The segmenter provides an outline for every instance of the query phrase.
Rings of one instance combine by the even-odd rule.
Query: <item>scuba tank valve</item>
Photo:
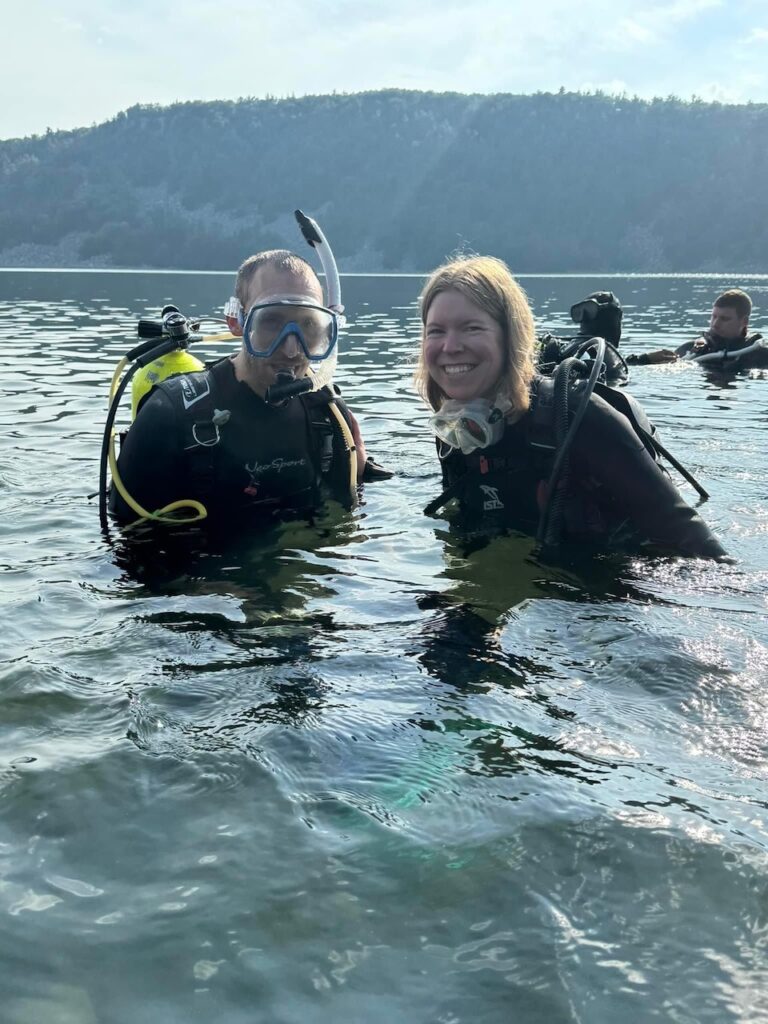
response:
[[[140,404],[156,384],[172,375],[204,370],[204,364],[187,350],[194,331],[199,330],[199,323],[192,323],[173,305],[167,305],[162,309],[160,322],[144,318],[139,320],[137,330],[140,337],[154,340],[162,338],[167,339],[169,348],[164,352],[158,352],[156,346],[148,353],[153,357],[148,360],[143,359],[144,352],[134,355],[141,346],[129,353],[127,358],[140,362],[141,369],[133,376],[131,392],[131,418],[135,419]]]

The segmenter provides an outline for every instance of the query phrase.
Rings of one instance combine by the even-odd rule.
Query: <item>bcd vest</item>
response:
[[[330,387],[295,398],[277,411],[254,397],[244,412],[242,407],[243,395],[218,375],[232,372],[224,363],[217,363],[205,371],[170,378],[155,385],[167,395],[175,409],[181,437],[181,457],[185,460],[192,491],[207,505],[232,489],[233,480],[237,480],[238,503],[246,507],[303,507],[317,504],[321,482],[341,493],[349,480],[349,453],[338,425],[328,409],[337,399]]]

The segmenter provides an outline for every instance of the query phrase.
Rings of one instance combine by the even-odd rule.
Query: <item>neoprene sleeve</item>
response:
[[[584,473],[596,479],[610,491],[638,532],[653,542],[689,556],[702,557],[722,557],[727,553],[706,524],[684,500],[671,480],[658,466],[626,419],[599,396],[593,394],[572,449],[572,475]]]

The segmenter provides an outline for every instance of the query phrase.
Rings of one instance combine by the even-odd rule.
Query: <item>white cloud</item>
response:
[[[655,40],[656,37],[654,32],[650,27],[642,25],[633,19],[629,18],[623,20],[619,26],[619,32],[634,41],[641,43],[649,43]]]
[[[768,100],[768,75],[762,50],[768,31],[758,27],[756,0],[729,0],[727,10],[732,31],[725,40],[717,12],[724,0],[581,0],[578,5],[566,0],[478,0],[471,6],[463,0],[292,0],[186,0],[69,0],[65,11],[51,0],[26,0],[4,12],[4,55],[0,74],[0,137],[98,122],[135,103],[314,93],[394,87],[486,92],[579,89],[586,82],[643,96],[709,94],[712,59],[731,69],[726,87],[735,100]]]

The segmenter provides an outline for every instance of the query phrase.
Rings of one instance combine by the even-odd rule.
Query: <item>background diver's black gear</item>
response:
[[[540,373],[547,375],[552,374],[558,365],[568,358],[576,356],[583,361],[590,362],[595,356],[598,342],[602,339],[606,341],[602,367],[600,373],[600,382],[614,387],[626,385],[629,375],[627,362],[615,346],[605,339],[587,334],[580,334],[566,339],[547,334],[539,339],[539,351],[537,359],[537,368]]]
[[[768,344],[759,333],[744,334],[736,339],[725,339],[711,331],[706,331],[696,339],[684,343],[674,351],[677,356],[685,358],[697,357],[693,359],[706,369],[717,372],[733,372],[750,369],[768,369]],[[695,343],[704,340],[705,346],[700,349],[695,349]]]
[[[620,301],[611,291],[599,291],[591,294],[571,307],[570,314],[573,322],[579,324],[581,336],[598,336],[604,338],[607,342],[616,347],[620,344],[623,313]]]
[[[553,372],[558,364],[569,357],[594,358],[594,347],[586,344],[593,339],[603,339],[606,344],[600,380],[612,386],[621,386],[627,382],[629,376],[628,365],[617,349],[620,343],[623,312],[620,302],[612,292],[601,291],[593,293],[571,307],[570,313],[573,321],[579,325],[579,332],[576,336],[558,337],[548,334],[541,337],[537,366],[540,372],[546,374]]]

